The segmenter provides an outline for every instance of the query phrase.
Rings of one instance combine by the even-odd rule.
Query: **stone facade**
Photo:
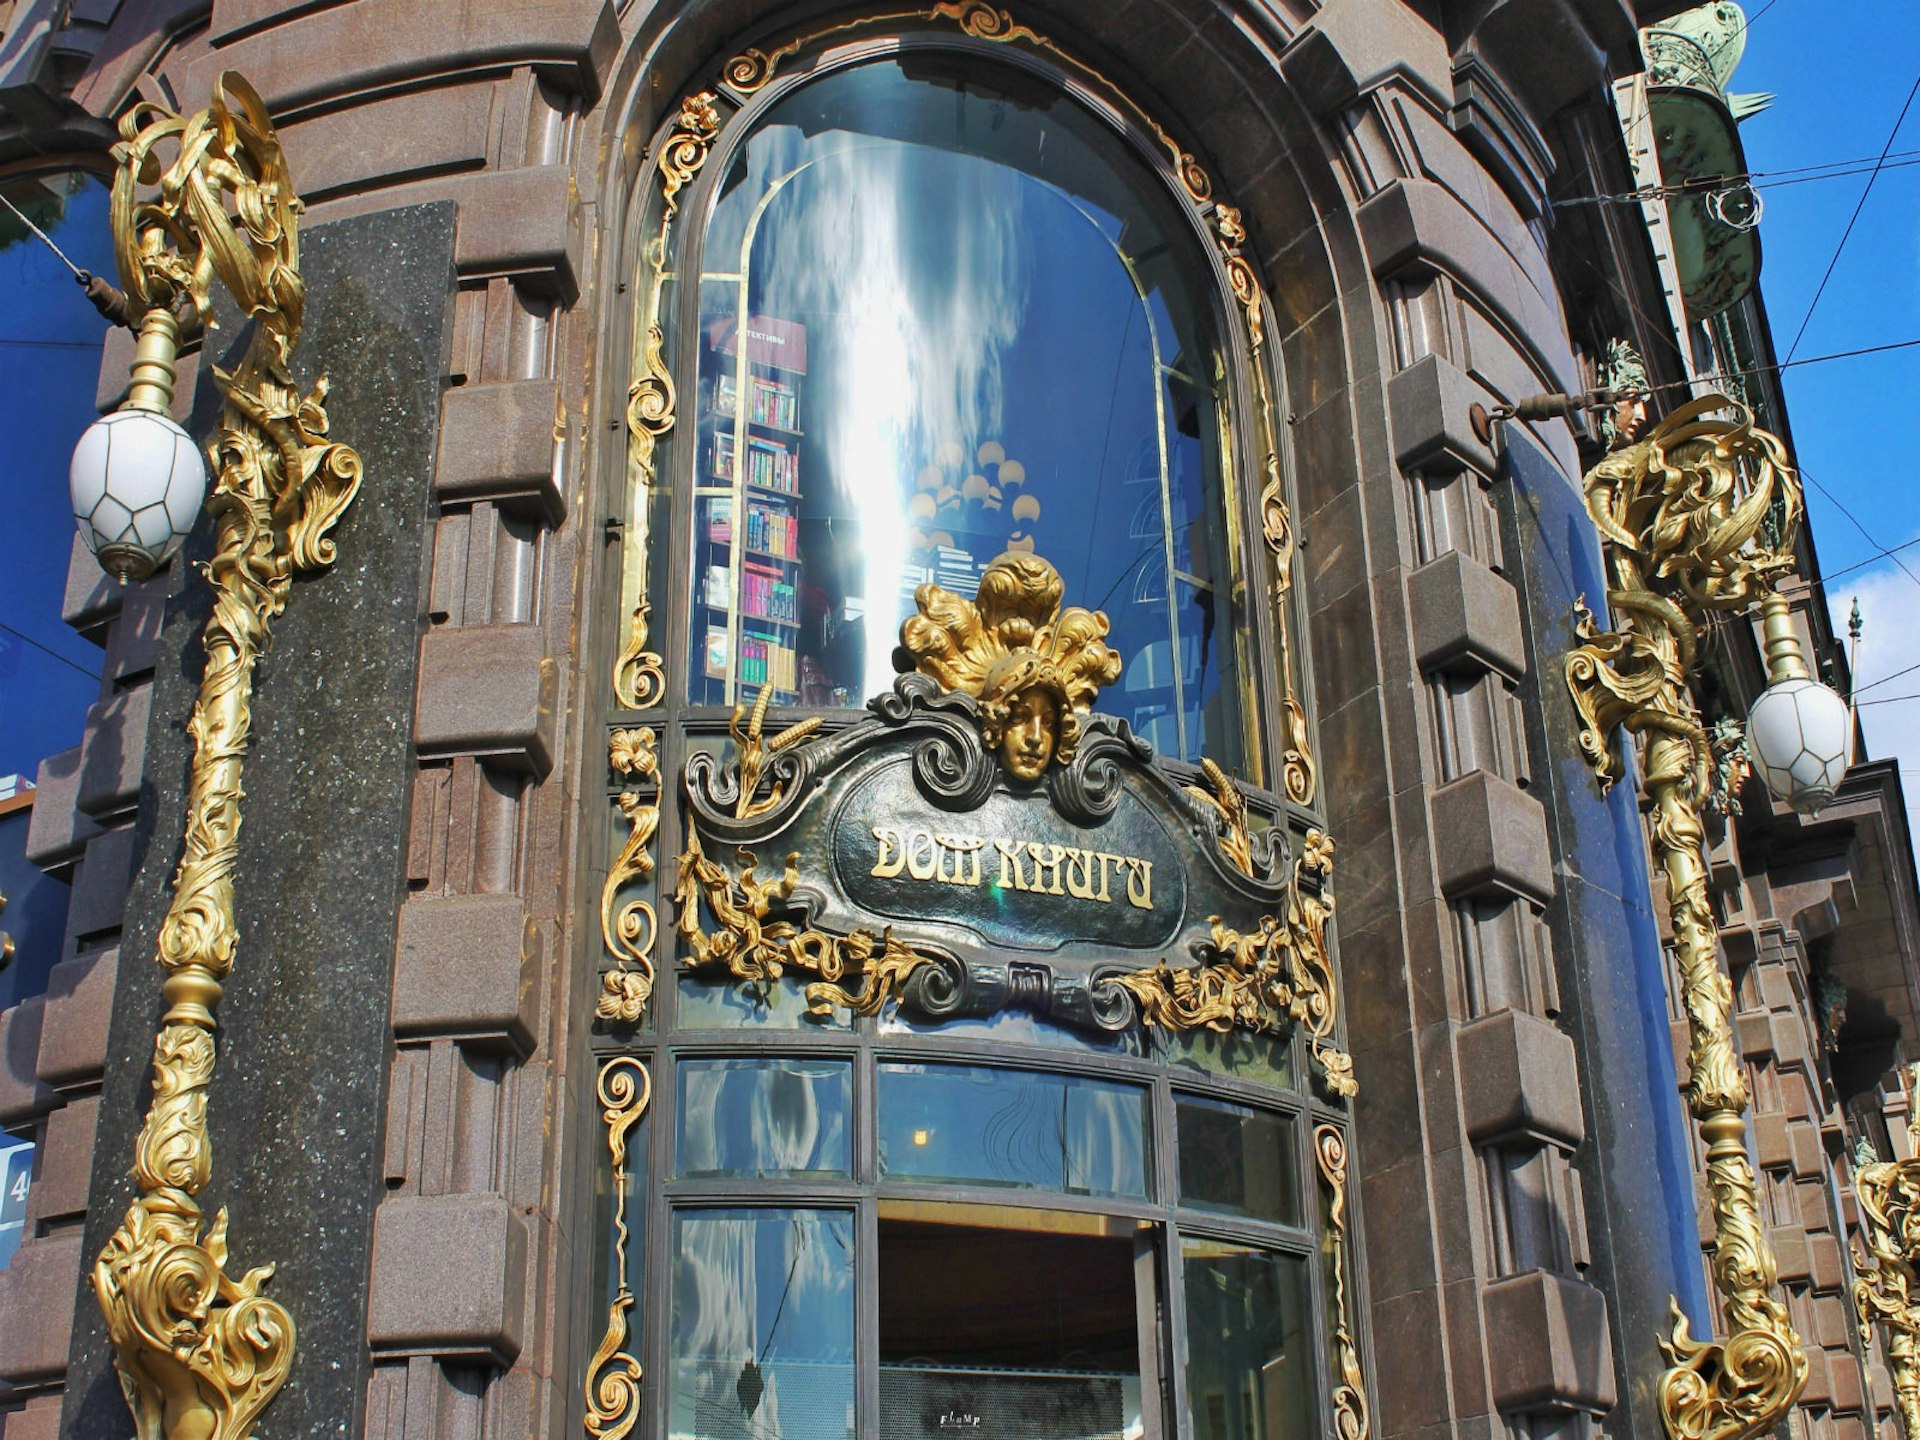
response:
[[[1562,420],[1507,426],[1498,453],[1473,434],[1468,407],[1590,387],[1606,340],[1632,335],[1665,381],[1678,375],[1645,233],[1549,198],[1630,188],[1607,82],[1639,68],[1636,29],[1673,8],[1602,0],[1035,3],[1017,17],[1110,71],[1178,132],[1241,209],[1275,313],[1325,816],[1340,845],[1339,946],[1359,1095],[1355,1155],[1374,1432],[1382,1438],[1659,1436],[1651,1389],[1670,1295],[1709,1320],[1695,1224],[1698,1157],[1677,1095],[1656,904],[1631,796],[1600,797],[1578,755],[1561,669],[1575,596],[1604,588],[1579,486],[1593,437]],[[334,723],[385,729],[380,827],[359,831],[352,780],[336,775],[323,810],[261,785],[240,908],[266,892],[264,871],[342,826],[365,840],[360,867],[323,872],[351,898],[355,1020],[333,1046],[273,1048],[266,1032],[301,1013],[270,967],[334,964],[326,933],[286,931],[284,951],[244,953],[224,1025],[253,1084],[293,1086],[265,1144],[225,1138],[242,1109],[227,1068],[214,1085],[215,1203],[233,1203],[236,1259],[282,1263],[274,1293],[316,1328],[265,1433],[419,1440],[573,1434],[598,1317],[590,1187],[600,1148],[587,1047],[598,852],[585,840],[600,782],[594,697],[619,638],[605,611],[614,550],[602,529],[624,452],[626,221],[637,167],[664,119],[743,45],[803,27],[819,6],[547,0],[488,6],[14,0],[0,11],[0,167],[103,160],[111,118],[143,94],[198,106],[220,70],[245,74],[272,109],[336,289],[361,276],[367,327],[416,337],[412,361],[390,335],[364,384],[416,389],[401,420],[365,413],[363,447],[416,479],[422,525],[373,578],[391,655],[385,688]],[[149,959],[161,887],[174,859],[193,602],[182,567],[118,591],[76,546],[65,617],[103,647],[104,690],[80,744],[42,767],[29,852],[74,883],[67,939],[47,994],[0,1015],[0,1124],[42,1145],[30,1238],[0,1282],[0,1434],[11,1440],[129,1433],[85,1274],[120,1210],[158,988]],[[1813,994],[1815,967],[1875,1006],[1868,1092],[1912,1048],[1915,936],[1911,870],[1893,776],[1876,771],[1818,824],[1757,814],[1716,853],[1769,1224],[1814,1373],[1805,1407],[1813,1434],[1859,1435],[1874,1422],[1845,1301],[1848,1119]],[[356,1075],[367,1171],[321,1277],[302,1267],[299,1238],[263,1222],[311,1182],[286,1155],[320,1114],[318,1074]],[[292,717],[315,698],[298,649],[274,652],[258,705]],[[347,394],[356,333],[315,333],[307,362]],[[298,770],[313,736],[264,733],[254,763]],[[204,429],[214,402],[187,356],[178,413]],[[131,339],[116,331],[102,364],[101,406],[123,390]],[[1878,923],[1900,959],[1835,939]],[[371,543],[373,520],[356,512],[341,529],[342,555]],[[325,635],[308,635],[316,674],[339,662]]]

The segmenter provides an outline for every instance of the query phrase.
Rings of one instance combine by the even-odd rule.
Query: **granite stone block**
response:
[[[1445,472],[1468,469],[1490,476],[1497,466],[1492,451],[1473,433],[1469,408],[1475,403],[1489,403],[1489,393],[1463,370],[1435,353],[1394,374],[1388,381],[1387,389],[1397,462],[1404,470],[1431,469]]]
[[[72,1099],[49,1115],[40,1151],[35,1156],[35,1173],[29,1197],[28,1235],[34,1233],[31,1227],[85,1215],[99,1108],[97,1095]]]
[[[1465,662],[1512,678],[1524,673],[1526,661],[1517,594],[1512,583],[1460,550],[1451,551],[1419,568],[1408,577],[1407,592],[1413,623],[1415,652],[1422,670],[1458,667]]]
[[[97,821],[107,821],[131,812],[137,801],[144,760],[151,686],[137,684],[89,708],[82,748],[81,769],[77,805],[87,815]]]
[[[1553,880],[1544,813],[1540,801],[1488,771],[1474,771],[1433,792],[1430,801],[1441,889],[1450,898],[1488,894],[1512,893],[1544,901],[1553,893]]]
[[[67,936],[70,944],[81,947],[96,937],[109,936],[123,925],[130,881],[138,860],[139,838],[133,824],[106,831],[89,841],[75,870],[67,920]]]
[[[517,895],[476,894],[441,897],[414,896],[401,909],[394,981],[393,1024],[401,1037],[448,1036],[493,1043],[522,1059],[532,1050],[536,976],[542,955],[539,931],[528,923],[524,901]]]
[[[1487,1329],[1501,1341],[1488,1351],[1494,1400],[1503,1412],[1559,1404],[1605,1411],[1613,1406],[1616,1398],[1605,1294],[1581,1281],[1538,1270],[1494,1281],[1482,1296]]]
[[[119,951],[115,948],[82,956],[55,965],[50,972],[37,1064],[40,1079],[59,1090],[94,1083],[105,1064]]]
[[[68,1342],[73,1329],[84,1249],[81,1232],[72,1229],[52,1236],[25,1240],[5,1271],[0,1271],[0,1380],[16,1385],[56,1381],[68,1368]]]
[[[0,1127],[13,1128],[29,1124],[57,1100],[54,1092],[37,1075],[38,1055],[46,1006],[46,996],[34,996],[0,1012]]]
[[[519,1354],[527,1253],[526,1225],[502,1195],[488,1193],[390,1197],[380,1206],[374,1230],[373,1285],[367,1321],[369,1342],[380,1352],[478,1356],[509,1366]]]
[[[292,366],[303,385],[326,374],[332,437],[356,447],[365,468],[361,492],[334,532],[339,555],[328,570],[297,579],[256,678],[234,896],[238,935],[236,964],[220,1009],[220,1052],[208,1099],[213,1178],[199,1199],[208,1214],[229,1208],[232,1273],[270,1262],[277,1268],[267,1291],[292,1312],[300,1334],[296,1366],[269,1414],[274,1440],[332,1440],[361,1413],[369,1365],[365,1335],[374,1212],[381,1196],[393,959],[414,763],[409,722],[417,672],[436,428],[449,347],[454,211],[445,204],[389,211],[302,230],[306,329]],[[163,1006],[153,948],[180,842],[188,759],[183,728],[203,666],[198,640],[211,597],[196,573],[181,565],[162,631],[136,836],[143,860],[126,908],[84,1245],[94,1255],[119,1223],[131,1192],[126,1170],[149,1091],[147,1061]],[[105,1438],[131,1433],[96,1307],[74,1316],[62,1433]],[[219,400],[203,385],[193,412],[195,434],[217,421]],[[221,364],[235,364],[247,332],[229,312]],[[204,557],[205,528],[188,545]]]
[[[77,808],[82,772],[82,747],[77,745],[42,760],[36,775],[36,792],[25,848],[26,859],[44,869],[57,872],[69,869],[80,857],[87,841],[101,832],[98,826]]]
[[[561,404],[558,381],[541,379],[463,386],[449,391],[445,399],[435,480],[443,504],[493,500],[533,511],[548,524],[558,524],[565,506],[553,479],[553,461]]]
[[[473,755],[542,777],[552,765],[553,701],[557,672],[554,660],[545,654],[546,636],[537,624],[443,627],[430,632],[422,641],[415,737],[422,756]]]
[[[1572,1041],[1549,1021],[1508,1008],[1477,1020],[1459,1030],[1456,1040],[1464,1116],[1469,1135],[1477,1144],[1519,1136],[1554,1141],[1571,1148],[1584,1140],[1585,1131],[1576,1058]]]

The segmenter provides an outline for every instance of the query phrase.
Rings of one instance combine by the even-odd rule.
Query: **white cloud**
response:
[[[1833,582],[1828,588],[1828,603],[1835,634],[1844,639],[1853,603],[1857,598],[1864,622],[1855,664],[1855,688],[1869,758],[1899,757],[1911,831],[1920,838],[1920,585],[1890,561]],[[1920,564],[1909,558],[1908,565],[1920,572]]]

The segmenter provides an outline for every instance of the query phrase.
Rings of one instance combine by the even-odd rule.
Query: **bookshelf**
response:
[[[702,472],[697,490],[694,545],[700,621],[694,631],[696,703],[747,704],[769,687],[775,703],[792,704],[799,699],[799,639],[801,627],[801,472],[805,437],[800,424],[806,369],[806,328],[776,317],[754,315],[742,327],[730,316],[709,323],[702,373],[713,378],[703,389]]]

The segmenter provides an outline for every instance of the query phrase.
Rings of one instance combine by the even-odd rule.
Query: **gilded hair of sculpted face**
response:
[[[1121,657],[1103,642],[1110,626],[1105,614],[1074,607],[1061,610],[1063,582],[1049,562],[1030,554],[1009,551],[990,564],[972,601],[929,583],[916,590],[917,615],[907,618],[901,629],[903,660],[948,688],[976,696],[982,739],[1013,778],[1027,784],[1041,777],[1051,763],[1069,764],[1077,751],[1087,715],[1100,688],[1119,678]]]

